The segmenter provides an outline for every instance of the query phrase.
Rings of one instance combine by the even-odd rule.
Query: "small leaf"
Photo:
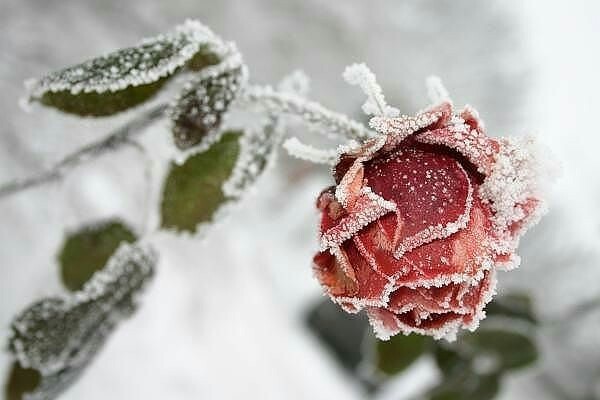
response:
[[[67,237],[59,256],[61,271],[61,277],[64,284],[68,289],[73,291],[80,290],[95,272],[103,268],[110,257],[117,249],[122,242],[134,242],[136,237],[132,230],[119,221],[111,220],[85,227]]]
[[[33,391],[39,384],[41,380],[41,375],[36,369],[23,368],[16,362],[12,365],[5,387],[5,396],[6,400],[25,400],[24,395]]]
[[[166,228],[173,228],[180,231],[196,232],[198,224],[212,221],[216,211],[231,198],[224,193],[223,186],[232,173],[240,152],[240,140],[242,133],[238,131],[230,131],[223,134],[219,141],[215,143],[205,151],[191,156],[182,165],[172,164],[164,185],[161,209],[161,227]]]
[[[176,100],[170,112],[173,125],[173,134],[175,143],[178,148],[183,150],[198,144],[212,132],[219,128],[223,117],[234,98],[246,79],[245,68],[239,63],[234,63],[231,67],[223,70],[201,76],[187,83],[185,87]]]
[[[9,348],[22,367],[37,370],[41,375],[41,381],[27,399],[54,399],[75,380],[93,359],[119,321],[132,314],[136,307],[136,297],[152,276],[156,261],[154,252],[136,245],[123,244],[111,258],[106,267],[96,273],[84,286],[82,290],[63,297],[46,298],[35,303],[15,318],[11,326],[12,335],[9,342]]]
[[[526,294],[515,293],[501,296],[498,297],[486,307],[486,312],[488,316],[498,316],[514,318],[523,320],[533,324],[537,324],[537,320],[534,313],[531,298]]]
[[[307,317],[307,323],[309,327],[331,352],[339,363],[349,371],[354,372],[356,368],[363,358],[362,349],[362,344],[365,334],[368,330],[368,323],[366,319],[363,315],[351,315],[343,311],[335,304],[328,299],[320,302],[310,311]]]
[[[480,376],[468,372],[454,379],[446,381],[430,391],[428,398],[432,400],[489,400],[494,398],[497,394],[499,390],[499,376],[494,374]]]
[[[391,375],[399,373],[409,366],[425,352],[429,347],[431,343],[428,337],[416,334],[412,334],[407,336],[403,335],[397,335],[386,341],[376,341],[376,364],[378,369],[386,374]]]
[[[190,67],[195,70],[219,62],[226,47],[209,29],[196,21],[188,21],[168,33],[144,40],[137,46],[123,49],[50,74],[32,83],[29,97],[31,101],[38,101],[45,105],[59,109],[65,112],[85,116],[105,116],[114,114],[137,105],[153,97],[173,75],[190,63]]]
[[[474,357],[487,358],[498,364],[499,370],[504,370],[521,368],[529,365],[533,363],[537,360],[538,354],[536,346],[530,338],[520,333],[502,330],[492,330],[487,328],[485,329],[479,329],[476,333],[465,335],[462,339],[463,345],[468,346],[473,350]],[[477,358],[473,361],[477,362]]]

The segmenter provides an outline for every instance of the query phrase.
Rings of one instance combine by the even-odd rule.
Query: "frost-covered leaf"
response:
[[[173,125],[172,129],[175,143],[179,149],[186,149],[198,144],[211,133],[216,131],[219,127],[223,117],[231,103],[246,80],[246,70],[240,58],[232,60],[223,67],[207,70],[186,84],[171,108],[170,114]]]
[[[154,252],[138,245],[132,245],[124,243],[110,259],[106,267],[96,273],[84,286],[82,290],[66,296],[43,299],[35,303],[19,315],[13,322],[11,326],[12,335],[9,342],[9,347],[19,363],[23,368],[34,369],[41,374],[41,382],[25,399],[54,399],[78,377],[100,349],[118,322],[132,313],[136,307],[136,298],[146,282],[152,277],[156,260]]]
[[[16,361],[10,369],[5,386],[5,400],[21,400],[25,398],[25,394],[34,390],[39,384],[41,380],[41,375],[37,370],[33,369],[23,368]]]
[[[193,70],[217,63],[228,50],[227,46],[206,27],[197,21],[187,21],[168,33],[143,40],[138,46],[122,49],[62,70],[54,72],[30,84],[29,101],[37,101],[45,105],[57,108],[65,112],[89,116],[106,116],[122,111],[146,101],[159,91],[162,87],[174,74],[187,66]]]
[[[134,242],[137,238],[131,229],[118,220],[108,220],[90,226],[86,226],[75,232],[68,235],[59,256],[62,283],[71,291],[80,290],[95,272],[103,268],[110,257],[117,249],[122,242]]]
[[[211,222],[216,211],[230,199],[224,192],[223,186],[232,173],[240,154],[240,139],[243,133],[239,131],[230,131],[223,134],[219,141],[213,144],[206,151],[190,156],[182,165],[172,164],[164,185],[161,209],[161,227],[166,228],[172,228],[178,231],[196,232],[198,224]]]
[[[261,174],[272,159],[280,136],[276,122],[272,121],[261,130],[231,131],[224,132],[218,141],[214,143],[206,150],[190,156],[180,165],[172,163],[164,184],[161,208],[161,224],[162,228],[195,233],[199,225],[213,222],[216,213],[222,206],[240,198]]]
[[[362,345],[363,340],[368,329],[368,322],[363,315],[350,315],[341,310],[338,306],[327,299],[318,303],[309,313],[307,317],[307,323],[309,327],[314,333],[332,353],[340,364],[353,373],[363,358]]]
[[[498,297],[487,306],[486,310],[487,316],[499,316],[513,318],[526,321],[532,324],[537,324],[537,319],[533,310],[531,298],[526,294],[519,294],[515,293],[501,296]]]
[[[430,337],[414,334],[406,336],[404,335],[397,335],[386,341],[376,340],[376,366],[378,370],[388,375],[393,375],[399,373],[409,366],[425,352],[427,351],[431,343]]]

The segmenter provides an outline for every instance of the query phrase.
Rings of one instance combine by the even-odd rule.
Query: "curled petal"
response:
[[[393,153],[365,164],[365,179],[374,192],[396,205],[396,215],[389,215],[382,219],[381,223],[388,240],[392,244],[395,257],[400,258],[405,253],[421,245],[436,239],[442,239],[463,228],[467,225],[470,210],[473,200],[473,189],[468,175],[459,162],[449,155],[435,153],[414,147],[400,149]]]
[[[453,341],[459,328],[475,329],[480,321],[485,315],[483,309],[490,300],[495,292],[496,280],[494,270],[486,271],[482,279],[474,285],[456,285],[439,289],[399,290],[391,294],[389,307],[372,307],[367,310],[369,319],[378,337],[385,340],[392,336],[401,332],[405,334],[412,333],[418,333],[432,336],[436,338],[445,338]],[[411,302],[417,302],[415,306],[411,308]]]
[[[425,244],[405,254],[399,259],[393,257],[386,242],[388,238],[382,226],[381,220],[372,224],[357,234],[356,240],[363,255],[375,269],[384,275],[390,277],[397,286],[418,287],[439,287],[450,283],[475,282],[480,280],[483,275],[484,271],[491,269],[493,265],[494,249],[489,242],[492,232],[492,228],[490,220],[491,212],[475,195],[475,199],[467,227],[448,237]]]

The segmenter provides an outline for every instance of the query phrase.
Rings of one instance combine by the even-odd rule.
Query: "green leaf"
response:
[[[425,352],[429,347],[431,343],[430,338],[420,335],[412,334],[407,336],[403,335],[397,335],[386,341],[376,341],[376,364],[378,369],[388,375],[393,375],[399,373],[409,366]]]
[[[494,398],[497,394],[499,390],[499,383],[500,377],[494,374],[488,375],[476,375],[468,372],[452,380],[445,381],[430,392],[428,398],[432,400],[489,400]]]
[[[119,221],[111,220],[85,227],[71,234],[67,237],[59,256],[62,283],[71,291],[80,290],[95,272],[103,268],[110,257],[117,249],[122,242],[134,242],[136,237],[132,230]]]
[[[176,146],[180,149],[186,149],[198,144],[211,133],[216,131],[220,126],[223,116],[245,81],[246,77],[245,69],[242,65],[235,63],[232,67],[201,76],[187,83],[172,107],[170,112],[173,125],[173,135]]]
[[[322,342],[335,357],[340,364],[349,371],[354,372],[356,368],[363,358],[362,348],[362,344],[365,334],[368,330],[368,322],[364,315],[351,315],[340,309],[340,307],[328,299],[325,299],[317,304],[309,313],[306,320],[308,325],[311,330]]]
[[[39,384],[41,380],[41,374],[35,369],[24,368],[19,365],[16,361],[11,367],[5,387],[5,400],[24,400],[24,394],[32,392]]]
[[[239,131],[228,131],[215,143],[205,151],[191,156],[182,165],[172,164],[164,185],[161,207],[161,227],[166,228],[172,228],[178,231],[196,232],[198,224],[212,221],[215,213],[220,207],[233,198],[225,194],[223,187],[225,183],[231,176],[240,153],[240,139],[243,134]]]
[[[504,370],[515,369],[525,367],[532,364],[537,360],[538,356],[537,348],[531,339],[525,335],[520,333],[502,330],[494,330],[487,328],[480,328],[476,333],[466,335],[462,338],[463,346],[467,346],[470,348],[474,358],[474,362],[477,363],[477,357],[485,359],[498,364],[498,370]]]
[[[41,375],[41,380],[30,396],[34,399],[54,399],[74,381],[78,378],[100,349],[119,321],[133,313],[136,308],[136,298],[153,274],[156,259],[153,251],[136,245],[122,244],[103,269],[97,272],[84,286],[82,290],[66,296],[47,298],[36,302],[15,318],[11,326],[11,336],[8,347],[22,367],[37,370]]]
[[[516,293],[505,295],[498,297],[487,306],[486,310],[487,316],[499,316],[519,319],[533,324],[537,324],[537,319],[534,313],[531,299],[527,294]]]
[[[153,97],[173,75],[186,67],[196,70],[220,61],[226,48],[221,41],[207,28],[196,21],[188,21],[166,34],[143,40],[138,46],[122,49],[68,68],[54,72],[32,83],[29,96],[30,100],[71,113],[83,116],[104,116],[111,115],[135,106]]]

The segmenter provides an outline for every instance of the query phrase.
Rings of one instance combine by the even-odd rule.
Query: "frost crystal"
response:
[[[239,198],[255,183],[258,178],[273,162],[276,154],[275,150],[279,143],[283,133],[277,119],[271,118],[262,129],[248,130],[240,140],[240,154],[230,177],[223,185],[223,192],[228,196],[232,198]]]
[[[444,86],[441,80],[438,76],[431,76],[426,79],[426,84],[428,96],[430,100],[433,104],[437,104],[441,103],[445,101],[449,101],[450,97],[448,91]]]
[[[138,245],[123,244],[111,258],[104,269],[97,272],[85,285],[82,290],[66,296],[44,299],[34,304],[17,317],[12,324],[12,336],[10,340],[10,348],[22,367],[37,369],[43,378],[34,391],[27,394],[24,398],[31,400],[55,398],[82,373],[84,369],[92,360],[118,322],[135,311],[137,295],[152,276],[156,259],[155,253]]]
[[[309,145],[302,143],[297,137],[293,137],[286,140],[283,144],[283,146],[290,155],[299,159],[319,164],[334,164],[337,158],[337,150],[321,150]]]
[[[277,91],[269,86],[262,87],[258,86],[251,86],[245,91],[242,102],[249,105],[259,104],[267,111],[272,114],[278,115],[285,114],[298,117],[310,124],[319,128],[319,132],[324,132],[332,136],[342,136],[351,139],[363,140],[372,137],[374,134],[363,125],[355,121],[348,118],[347,116],[330,111],[318,103],[306,100],[305,98],[296,94]]]
[[[399,110],[386,104],[381,87],[376,81],[376,77],[364,63],[362,64],[354,64],[345,68],[343,75],[344,79],[351,85],[358,85],[368,97],[362,108],[366,115],[371,115],[389,117],[395,117],[399,114]]]
[[[31,88],[31,97],[39,97],[47,92],[70,91],[73,95],[82,92],[93,92],[118,91],[130,86],[136,86],[154,82],[161,78],[169,75],[189,61],[202,50],[218,55],[222,54],[226,48],[225,44],[208,28],[197,21],[189,20],[170,32],[153,38],[144,39],[139,46],[120,50],[66,69],[51,74],[37,81]]]
[[[233,46],[231,52],[232,56],[216,66],[204,69],[198,76],[187,83],[180,94],[175,100],[170,110],[171,119],[173,123],[173,133],[175,142],[178,148],[186,149],[199,143],[220,126],[223,117],[232,102],[246,82],[248,73],[241,56]]]

